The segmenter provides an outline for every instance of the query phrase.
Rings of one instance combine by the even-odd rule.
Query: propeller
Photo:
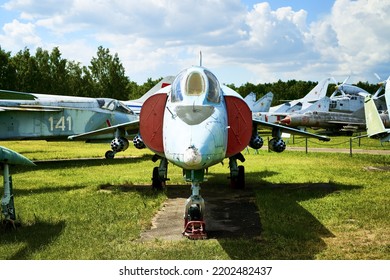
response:
[[[348,77],[344,79],[344,81],[340,84],[339,85],[333,76],[332,78],[335,83],[335,90],[331,96],[332,97],[334,97],[337,93],[341,93],[344,97],[346,94],[342,89],[342,86],[347,82],[350,77],[349,75]]]
[[[379,96],[379,95],[385,87],[388,79],[386,80],[382,80],[380,76],[376,73],[374,73],[374,74],[379,81],[378,84],[380,86],[377,90],[372,97],[373,99],[377,99],[383,96],[384,95]]]

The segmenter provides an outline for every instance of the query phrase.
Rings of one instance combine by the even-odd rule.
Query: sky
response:
[[[375,83],[388,78],[390,71],[390,1],[376,0],[323,0],[319,1],[289,0],[274,0],[266,2],[250,0],[83,0],[0,0],[0,47],[13,55],[27,47],[33,55],[38,47],[50,51],[55,47],[59,48],[63,58],[88,66],[92,58],[96,57],[98,46],[107,47],[112,55],[117,54],[131,80],[141,84],[149,78],[155,79],[179,73],[182,69],[199,64],[199,53],[202,52],[202,65],[212,71],[222,83],[239,86],[246,83],[270,83],[291,80],[318,81],[327,77],[334,77],[339,84],[349,77],[348,83],[364,82]]]

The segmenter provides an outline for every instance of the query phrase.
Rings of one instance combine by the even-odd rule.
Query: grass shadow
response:
[[[9,228],[9,225],[5,226],[5,225],[0,226],[0,245],[14,244],[19,243],[21,244],[20,248],[7,259],[14,260],[22,260],[31,259],[34,253],[41,251],[44,247],[48,246],[56,240],[60,236],[63,231],[65,227],[65,222],[61,221],[54,223],[50,223],[42,221],[37,221],[30,225],[23,226],[23,224],[18,226],[14,229]]]
[[[318,254],[327,248],[323,238],[334,238],[333,233],[324,226],[312,213],[300,205],[301,201],[320,199],[336,192],[353,190],[361,188],[360,186],[344,185],[329,182],[319,183],[306,183],[274,184],[264,181],[256,183],[248,182],[245,189],[239,190],[230,188],[225,174],[209,175],[209,180],[202,185],[201,195],[206,201],[205,219],[209,239],[217,240],[230,259],[242,260],[247,259],[270,259],[274,260],[315,259]],[[184,209],[183,201],[191,195],[190,185],[167,185],[165,192],[169,199],[180,199],[180,209]],[[123,191],[137,191],[149,196],[153,194],[149,186],[130,186],[119,189]],[[181,234],[183,213],[180,211],[171,216],[165,221],[176,220],[180,221],[174,234]],[[266,171],[249,173],[248,177],[264,178],[276,173]]]
[[[278,184],[263,183],[249,185],[248,188],[252,188],[256,199],[256,205],[259,212],[259,217],[261,225],[261,234],[248,238],[242,238],[238,240],[226,239],[227,238],[219,239],[219,242],[232,259],[271,259],[276,260],[309,259],[315,259],[315,256],[326,248],[326,244],[322,238],[334,237],[333,233],[326,228],[318,219],[298,203],[307,200],[322,198],[332,193],[344,190],[352,190],[362,187],[327,183]],[[245,228],[246,233],[255,229]],[[239,206],[237,209],[232,211],[239,211]]]
[[[70,166],[75,167],[79,167],[86,166],[91,167],[95,166],[108,165],[132,164],[136,164],[145,161],[151,161],[152,156],[147,154],[142,155],[144,156],[131,157],[117,158],[113,159],[97,158],[91,158],[69,159],[48,160],[38,161],[34,161],[37,167],[23,166],[12,166],[12,173],[22,173],[27,171],[36,170],[53,170],[66,168]]]

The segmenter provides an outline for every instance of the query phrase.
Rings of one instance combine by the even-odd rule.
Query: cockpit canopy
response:
[[[99,105],[100,108],[112,111],[115,111],[127,114],[134,114],[134,112],[124,104],[120,101],[114,99],[104,98],[98,98],[97,101]]]
[[[178,102],[183,100],[183,94],[187,96],[200,96],[204,94],[207,101],[214,103],[220,103],[220,86],[218,81],[216,77],[209,71],[203,68],[199,67],[194,67],[181,71],[175,79],[172,85],[171,92],[171,102]]]

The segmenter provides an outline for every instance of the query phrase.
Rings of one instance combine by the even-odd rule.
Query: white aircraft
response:
[[[270,109],[274,94],[271,92],[269,92],[257,100],[256,99],[256,94],[252,92],[251,91],[244,99],[245,103],[246,102],[250,109],[253,113],[262,112],[268,112]]]
[[[194,66],[179,72],[171,86],[164,87],[145,101],[140,112],[139,127],[140,138],[146,147],[155,153],[154,161],[160,160],[159,166],[154,167],[152,175],[152,186],[157,189],[163,188],[167,180],[168,162],[182,168],[186,181],[191,183],[192,194],[186,201],[184,217],[184,235],[192,239],[207,238],[207,233],[205,228],[204,213],[205,204],[200,192],[200,184],[205,180],[205,170],[214,165],[222,162],[225,158],[229,159],[230,181],[233,187],[241,188],[245,187],[245,177],[244,166],[238,164],[237,160],[242,162],[246,159],[241,153],[248,145],[258,150],[261,146],[262,141],[258,134],[258,126],[264,126],[272,129],[272,138],[268,144],[272,151],[281,152],[285,150],[286,144],[281,138],[282,132],[298,134],[326,141],[331,140],[326,137],[271,123],[252,117],[252,112],[242,97],[235,91],[221,84],[211,71],[199,66]],[[123,131],[134,128],[134,122],[100,130],[95,133],[106,133],[111,130],[119,129]],[[79,136],[75,135],[69,138],[74,139]]]
[[[382,142],[390,141],[390,129],[386,129],[375,104],[373,98],[369,95],[365,96],[365,101],[364,105],[366,122],[367,130],[367,136],[371,138],[378,139]],[[385,97],[388,111],[389,113],[390,107],[390,85],[389,81],[390,77],[387,80],[385,90]]]
[[[325,78],[318,83],[311,91],[302,98],[286,102],[282,104],[277,105],[270,108],[270,113],[290,113],[304,109],[311,105],[313,103],[321,99],[326,96],[327,91],[331,78]]]
[[[353,113],[363,108],[364,106],[364,100],[367,95],[370,95],[370,93],[363,89],[357,86],[350,84],[345,83],[349,77],[348,77],[340,84],[335,86],[335,90],[330,97],[331,101],[330,106],[330,111],[348,113]],[[382,81],[378,83],[379,87],[372,97],[376,102],[377,106],[380,108],[386,106],[381,100],[383,95],[380,95],[386,84],[386,81]],[[376,75],[379,80],[380,80],[380,76]],[[338,83],[335,81],[336,85]]]

